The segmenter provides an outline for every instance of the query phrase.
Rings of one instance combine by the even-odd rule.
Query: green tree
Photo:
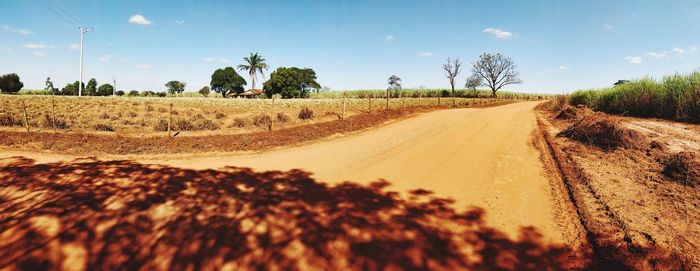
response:
[[[114,91],[114,89],[112,85],[110,84],[103,84],[98,88],[97,93],[98,96],[109,96],[113,95]]]
[[[79,81],[75,81],[75,82],[71,84],[67,84],[64,88],[61,89],[60,94],[61,95],[76,96],[78,95],[79,87]],[[82,84],[83,88],[85,86],[83,82]]]
[[[465,86],[468,89],[475,91],[477,87],[481,86],[482,84],[482,79],[479,77],[473,75],[468,78],[466,83]]]
[[[128,92],[127,96],[130,97],[135,97],[139,96],[139,91],[135,90],[132,90]]]
[[[391,91],[393,91],[395,95],[393,96],[398,97],[402,87],[401,84],[401,78],[395,75],[393,75],[388,78],[388,81],[387,96],[389,95]]]
[[[263,70],[268,70],[268,66],[265,62],[265,59],[257,53],[250,53],[250,57],[244,57],[245,64],[238,65],[239,72],[244,70],[248,72],[251,78],[252,89],[255,89],[257,78],[257,73],[260,72],[264,76]]]
[[[205,86],[201,88],[198,92],[200,94],[204,97],[208,97],[208,96],[210,93],[211,92],[209,86]]]
[[[97,86],[98,84],[95,78],[91,78],[88,82],[84,89],[85,92],[82,94],[88,96],[93,96],[97,95]]]
[[[178,94],[184,92],[186,85],[186,83],[185,82],[177,81],[170,81],[166,83],[165,86],[170,94]]]
[[[20,77],[17,74],[13,73],[9,73],[11,74],[7,74],[0,76],[0,92],[7,93],[16,93],[20,90],[21,90],[23,86],[23,82],[20,81]]]
[[[119,91],[116,91],[116,95],[119,96],[124,96],[125,94],[125,92],[121,90],[117,90]]]
[[[56,90],[57,90],[54,86],[52,81],[51,81],[50,77],[47,77],[45,84],[45,90],[52,94],[56,94]]]
[[[316,72],[312,69],[306,68],[302,69],[295,67],[281,67],[274,70],[270,76],[270,79],[263,84],[263,88],[267,96],[270,97],[275,94],[279,94],[284,98],[307,98],[309,89],[317,89],[321,87],[316,81]]]
[[[223,97],[227,97],[227,94],[233,92],[238,94],[244,92],[244,86],[248,83],[231,67],[227,67],[223,69],[217,69],[212,75],[210,84],[211,88],[214,92],[221,93]]]

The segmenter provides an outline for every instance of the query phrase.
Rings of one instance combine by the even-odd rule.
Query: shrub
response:
[[[323,114],[326,116],[335,116],[339,119],[341,119],[341,115],[339,113],[332,111],[327,111]]]
[[[145,108],[145,109],[147,112],[151,112],[154,111],[154,107],[152,105],[148,104],[147,104]]]
[[[226,114],[225,114],[221,112],[218,112],[215,114],[215,118],[218,119],[222,119],[226,117]]]
[[[100,119],[109,119],[110,117],[110,115],[106,112],[102,112],[99,116]]]
[[[14,117],[10,114],[8,113],[4,113],[6,114],[0,115],[0,126],[21,126],[22,124],[22,120]]]
[[[65,129],[69,128],[69,126],[66,121],[63,120],[59,118],[56,118],[55,120],[55,124],[57,129]],[[48,115],[44,115],[44,119],[43,126],[46,128],[53,128],[52,118],[51,116],[47,114]]]
[[[278,122],[280,122],[284,123],[289,121],[290,119],[290,117],[284,113],[282,112],[280,112],[276,114],[276,118]]]
[[[231,127],[234,127],[241,128],[246,126],[246,122],[245,119],[236,117],[238,118],[234,118],[233,123],[232,121]]]
[[[137,113],[133,111],[130,111],[126,114],[130,117],[133,118],[138,116],[138,115]]]
[[[186,119],[179,119],[174,122],[173,125],[176,130],[183,131],[191,131],[195,130],[195,126],[193,122],[193,121]]]
[[[135,97],[139,96],[139,92],[135,90],[131,90],[131,92],[130,90],[127,96],[130,97]]]
[[[168,127],[168,120],[164,119],[160,119],[155,123],[154,127],[154,131],[158,131],[162,132],[163,131],[167,131]]]
[[[269,115],[265,114],[258,114],[260,115],[253,116],[252,121],[253,125],[258,126],[267,126],[271,123],[271,119]]]
[[[312,110],[307,107],[305,107],[301,109],[298,115],[298,118],[302,120],[304,120],[313,119],[314,115],[313,110]]]
[[[120,90],[118,91],[116,91],[116,95],[119,96],[124,96],[125,94],[125,92]]]
[[[113,128],[110,124],[106,123],[102,123],[104,124],[96,124],[94,128],[95,128],[96,131],[107,131],[111,132],[115,130]]]

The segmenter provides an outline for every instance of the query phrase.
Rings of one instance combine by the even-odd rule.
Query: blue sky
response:
[[[265,57],[272,70],[281,66],[307,67],[316,70],[319,84],[335,89],[386,88],[386,78],[395,73],[402,78],[404,87],[448,88],[449,84],[440,67],[447,57],[460,58],[466,65],[458,80],[460,86],[464,85],[472,62],[483,52],[499,52],[510,57],[518,64],[523,84],[507,88],[516,91],[559,93],[584,88],[605,87],[620,79],[636,78],[648,75],[658,77],[676,72],[689,72],[700,67],[700,1],[690,0],[664,1],[545,1],[359,1],[148,1],[0,0],[0,74],[14,72],[20,75],[26,88],[42,89],[47,75],[60,87],[78,79],[79,51],[74,49],[79,42],[78,25],[91,26],[96,30],[85,35],[85,81],[94,76],[100,83],[111,82],[115,76],[119,89],[145,89],[162,90],[169,79],[188,82],[187,91],[195,91],[209,82],[211,73],[218,68],[238,65],[249,52],[258,52]]]

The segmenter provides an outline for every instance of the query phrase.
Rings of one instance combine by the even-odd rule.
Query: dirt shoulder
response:
[[[0,147],[6,151],[41,152],[74,155],[154,155],[187,154],[204,154],[218,152],[256,152],[309,143],[326,138],[355,132],[385,124],[389,122],[409,118],[421,113],[444,109],[444,107],[409,107],[385,110],[380,110],[367,114],[358,114],[342,119],[283,128],[256,132],[236,134],[213,134],[186,136],[176,136],[172,138],[165,136],[146,136],[138,137],[104,133],[55,132],[47,131],[33,132],[28,135],[25,131],[13,130],[0,130],[0,135],[3,139],[0,143]],[[491,107],[512,103],[514,101],[503,101],[503,102],[473,106],[473,108]]]
[[[686,154],[690,157],[700,152],[700,137],[698,126],[657,120],[610,116],[600,113],[587,112],[583,109],[570,109],[577,114],[564,114],[542,110],[538,112],[539,126],[545,137],[550,151],[563,178],[569,194],[579,214],[598,263],[607,268],[653,269],[657,270],[700,269],[700,227],[698,223],[700,219],[700,195],[698,186],[689,174],[684,175],[684,180],[668,173],[669,161],[680,154]],[[598,133],[604,134],[606,140],[597,140]],[[586,126],[576,131],[576,126]]]

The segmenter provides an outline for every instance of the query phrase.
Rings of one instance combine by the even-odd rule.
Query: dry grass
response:
[[[619,120],[602,113],[597,113],[586,117],[575,123],[568,128],[559,133],[558,136],[568,137],[588,144],[592,144],[607,150],[611,150],[618,147],[631,148],[638,148],[642,149],[648,147],[650,142],[646,137],[637,131],[626,128]]]
[[[662,173],[673,180],[686,185],[694,186],[700,183],[700,155],[694,152],[686,151],[670,155],[661,162],[664,166]]]
[[[271,100],[259,99],[221,99],[188,97],[168,98],[140,97],[80,97],[28,95],[0,95],[0,127],[23,126],[21,100],[26,101],[30,127],[35,128],[46,128],[44,121],[45,115],[51,113],[51,99],[55,100],[56,119],[62,121],[62,126],[65,130],[86,132],[93,131],[97,125],[107,125],[120,134],[146,134],[165,131],[163,121],[169,118],[169,104],[173,102],[173,129],[178,130],[177,124],[188,131],[201,131],[214,130],[231,133],[239,133],[259,131],[255,125],[245,125],[261,114],[266,114],[274,118],[279,114],[296,117],[303,108],[320,113],[315,115],[313,119],[301,119],[292,117],[287,120],[283,117],[277,121],[284,122],[285,127],[335,120],[339,114],[321,114],[325,112],[342,112],[342,99],[290,99],[276,100],[272,105]],[[438,98],[397,98],[390,100],[390,108],[435,106]],[[346,99],[346,117],[366,112],[368,105],[367,99]],[[457,98],[458,106],[480,107],[509,100]],[[372,103],[375,111],[383,107],[385,100],[376,98]],[[451,105],[448,98],[443,98],[443,106]]]

